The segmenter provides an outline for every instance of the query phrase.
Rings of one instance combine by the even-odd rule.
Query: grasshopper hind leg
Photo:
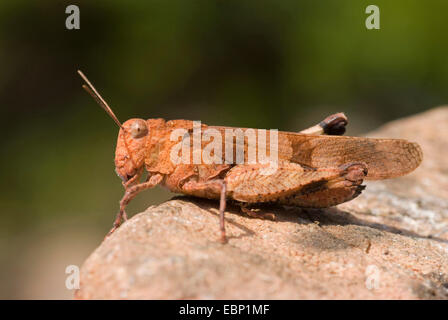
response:
[[[279,163],[277,170],[270,174],[265,174],[266,165],[242,165],[233,167],[226,175],[227,189],[228,195],[235,200],[252,204],[274,202],[279,204],[306,207],[324,208],[336,205],[350,200],[359,195],[364,187],[360,185],[367,174],[367,166],[362,163],[349,163],[337,167],[313,168],[304,167],[298,164],[283,161]]]
[[[351,200],[360,195],[365,188],[365,186],[360,184],[363,182],[363,178],[367,175],[367,169],[363,163],[352,163],[341,166],[341,173],[340,177],[331,179],[332,180],[322,179],[309,184],[294,194],[278,199],[278,203],[281,204],[309,208],[325,208],[337,205]]]
[[[278,203],[283,205],[294,206],[305,208],[326,208],[334,206],[351,200],[359,196],[366,187],[363,185],[355,185],[355,186],[335,188],[331,188],[327,189],[325,188],[319,189],[309,193],[298,193],[292,196],[287,197],[282,199],[279,199]]]

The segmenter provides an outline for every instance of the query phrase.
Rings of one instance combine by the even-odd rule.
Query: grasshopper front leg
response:
[[[139,193],[144,190],[152,188],[159,184],[163,179],[163,175],[159,174],[149,175],[146,182],[130,186],[126,190],[124,195],[120,202],[120,210],[116,217],[112,228],[105,237],[107,237],[110,235],[121,225],[122,221],[127,219],[127,215],[125,211],[126,207],[133,198]]]

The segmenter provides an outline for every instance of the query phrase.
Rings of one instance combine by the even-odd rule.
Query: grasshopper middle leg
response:
[[[220,200],[219,212],[220,222],[220,241],[226,244],[227,240],[225,229],[225,215],[227,192],[227,186],[226,181],[222,179],[217,178],[207,181],[200,181],[190,180],[183,184],[182,189],[183,193],[204,198],[214,199],[219,198]]]

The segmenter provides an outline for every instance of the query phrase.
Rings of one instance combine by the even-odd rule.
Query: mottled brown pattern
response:
[[[148,133],[144,136],[133,137],[129,129],[140,119],[132,119],[125,122],[119,134],[116,152],[116,171],[122,179],[127,190],[126,199],[132,199],[137,193],[156,184],[137,181],[144,167],[149,174],[148,179],[159,174],[162,178],[154,180],[171,191],[211,199],[231,199],[248,203],[276,202],[288,205],[308,207],[329,207],[348,201],[358,196],[363,189],[360,185],[364,179],[376,180],[396,177],[409,173],[417,167],[422,160],[422,151],[416,143],[398,139],[384,139],[332,136],[286,132],[278,132],[278,146],[273,150],[278,152],[278,168],[273,174],[265,174],[266,165],[248,163],[249,140],[246,136],[243,144],[236,139],[229,141],[233,150],[233,162],[225,162],[225,129],[248,130],[239,128],[201,126],[202,133],[208,128],[214,129],[222,135],[222,164],[175,164],[171,162],[170,153],[172,149],[180,141],[170,141],[170,134],[177,129],[186,129],[190,136],[190,162],[193,163],[193,122],[186,120],[175,120],[151,119],[147,120]],[[119,225],[128,201],[123,201],[114,228]],[[235,163],[237,149],[244,150],[244,163]],[[270,155],[270,136],[267,132],[266,138],[265,154]],[[202,151],[211,142],[202,140],[199,145]],[[257,144],[255,151],[257,155],[265,150],[258,150],[261,146]],[[141,187],[131,189],[134,184]]]

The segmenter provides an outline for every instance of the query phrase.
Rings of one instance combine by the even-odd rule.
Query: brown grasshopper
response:
[[[354,199],[364,190],[365,186],[361,185],[364,179],[377,180],[398,177],[413,171],[421,163],[423,155],[419,145],[402,139],[380,139],[342,136],[348,121],[343,112],[328,117],[315,126],[297,133],[279,131],[276,136],[270,135],[264,143],[252,138],[249,133],[254,133],[255,129],[200,125],[188,120],[140,119],[131,119],[121,124],[108,105],[81,71],[77,71],[86,83],[83,87],[104,109],[120,127],[115,154],[116,173],[122,180],[125,192],[120,202],[120,210],[108,235],[118,228],[123,220],[127,220],[126,206],[141,191],[161,185],[173,192],[209,199],[219,199],[221,241],[226,242],[224,218],[226,199],[241,204],[243,211],[252,216],[263,216],[247,209],[248,205],[268,203],[309,208],[326,208]],[[199,142],[194,140],[195,129],[212,132],[214,147],[209,154],[213,161],[206,161],[204,153],[212,142],[199,137]],[[254,162],[250,155],[266,154],[269,145],[269,156],[277,154],[276,160]],[[173,161],[173,156],[181,149],[183,162]],[[139,182],[145,169],[148,175],[144,182]],[[229,130],[244,135],[227,136]],[[172,140],[174,131],[181,134]],[[257,132],[255,137],[267,136]],[[189,137],[193,132],[193,142]]]

